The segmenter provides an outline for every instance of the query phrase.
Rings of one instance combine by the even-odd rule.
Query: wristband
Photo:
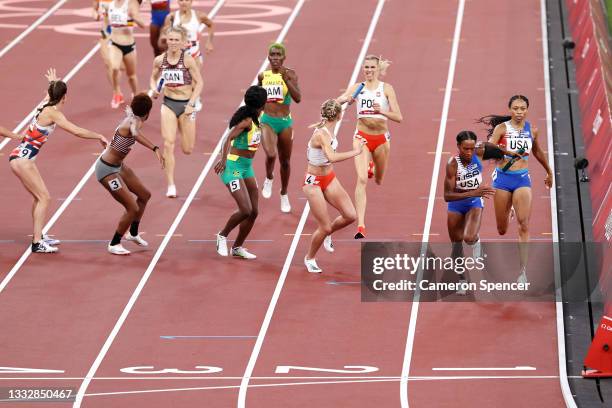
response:
[[[152,148],[152,152],[153,150],[154,152],[160,148],[156,145]]]

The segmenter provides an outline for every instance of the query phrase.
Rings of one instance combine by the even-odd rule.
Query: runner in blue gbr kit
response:
[[[534,156],[547,172],[544,182],[547,188],[552,188],[553,176],[544,152],[539,144],[538,130],[526,121],[529,105],[527,97],[520,95],[515,95],[510,98],[508,105],[510,112],[508,116],[491,115],[481,118],[477,121],[489,126],[489,141],[505,149],[509,152],[520,155],[521,158],[506,156],[500,160],[493,174],[495,192],[494,203],[498,233],[503,236],[507,231],[512,207],[515,211],[519,229],[520,257],[521,272],[518,280],[524,281],[528,255],[527,244],[529,240],[529,223],[532,202],[531,183],[528,166],[530,156]]]

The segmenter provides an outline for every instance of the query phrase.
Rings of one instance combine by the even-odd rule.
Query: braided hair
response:
[[[326,122],[338,120],[342,111],[341,105],[334,99],[327,99],[321,106],[321,118],[320,122],[310,125],[309,128],[315,128],[319,129],[325,126]]]
[[[491,138],[493,134],[494,130],[496,126],[509,120],[513,117],[512,116],[506,115],[489,115],[479,118],[475,123],[480,123],[485,125],[488,127],[487,134],[487,140]],[[525,102],[528,108],[529,106],[529,101],[527,97],[522,95],[515,95],[510,98],[508,104],[508,108],[511,108],[512,104],[515,100],[521,100]]]
[[[457,145],[460,145],[463,141],[468,140],[478,141],[477,140],[477,136],[474,132],[470,131],[462,130],[464,131],[459,132],[456,137]]]
[[[246,118],[251,118],[256,125],[259,126],[259,112],[264,106],[267,100],[267,92],[263,87],[254,85],[249,87],[245,93],[244,99],[245,105],[241,106],[233,115],[228,126],[231,128],[235,126]]]
[[[54,106],[58,104],[67,93],[67,87],[66,83],[60,80],[58,80],[49,82],[48,91],[48,99],[46,103],[41,106],[37,109],[36,119],[44,109],[49,106]]]

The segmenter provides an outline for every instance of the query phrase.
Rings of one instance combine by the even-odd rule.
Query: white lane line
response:
[[[432,368],[432,371],[535,371],[536,369],[535,367],[527,366],[517,366],[515,367],[459,367],[437,368]]]
[[[435,158],[432,172],[430,189],[425,224],[423,230],[423,234],[421,251],[421,255],[425,255],[427,251],[427,244],[429,240],[430,231],[441,161],[447,122],[451,98],[456,65],[465,4],[465,0],[459,0],[455,27],[454,31],[450,61],[444,97],[443,106],[437,142]],[[406,345],[402,369],[402,379],[400,382],[400,400],[402,408],[409,408],[408,395],[408,379],[410,368],[418,315],[420,292],[418,285],[413,298],[409,322]],[[417,283],[422,280],[423,270],[419,268],[416,279]]]
[[[99,49],[100,45],[97,43],[72,69],[66,76],[61,79],[65,82],[68,83],[71,78],[84,66]],[[19,133],[31,120],[37,112],[37,108],[44,100],[43,98],[36,106],[13,130],[14,133]],[[12,139],[7,138],[0,143],[0,150],[2,150]]]
[[[25,30],[0,51],[0,58],[1,58],[31,32],[35,29],[58,9],[69,0],[60,0],[44,14]]]
[[[95,171],[95,161],[85,174],[62,204],[49,220],[42,230],[43,234],[47,233],[75,198]],[[17,262],[0,283],[0,294],[2,292],[31,254],[31,248],[29,245]],[[99,49],[99,44],[96,44],[85,56],[63,79],[67,83]],[[36,108],[12,131],[17,132],[29,122],[36,112]],[[225,0],[219,0],[211,11],[209,17],[213,17],[225,2]],[[0,145],[0,150],[7,143],[10,139],[5,139]]]
[[[156,381],[177,380],[181,381],[188,380],[209,380],[213,381],[220,380],[240,380],[244,377],[238,376],[149,376],[146,377],[134,376],[128,377],[94,377],[93,380],[108,380],[115,381],[119,380],[134,381],[149,380]],[[519,375],[491,376],[475,375],[457,376],[416,376],[408,377],[408,381],[423,380],[461,380],[484,379],[558,379],[559,375]],[[251,377],[251,380],[347,380],[388,379],[400,381],[401,377],[395,376],[276,376],[272,377],[268,376]],[[83,380],[87,377],[0,377],[0,381],[5,380],[11,381],[22,380],[58,381],[77,380]],[[580,376],[570,376],[570,378],[583,378]]]
[[[311,381],[293,382],[249,385],[250,388],[255,388],[293,386],[316,385],[343,384],[370,383],[387,382],[393,382],[400,381],[400,377],[388,377],[386,378],[378,378],[374,379],[364,378],[352,380],[320,381]],[[101,396],[120,395],[172,392],[199,391],[226,389],[235,389],[241,387],[238,385],[228,385],[226,386],[212,386],[200,387],[178,388],[171,388],[144,390],[94,393],[86,394],[87,397]],[[542,379],[546,380],[559,378],[556,376],[467,376],[465,377],[410,377],[408,381],[423,381],[474,380],[478,381],[485,380],[500,380],[523,379]],[[321,377],[325,379],[335,378],[333,377]],[[269,378],[273,380],[279,380],[279,378]]]
[[[118,333],[152,273],[166,247],[171,239],[204,181],[221,149],[223,141],[229,133],[229,129],[226,129],[217,144],[212,155],[211,155],[184,203],[153,257],[148,267],[125,307],[87,374],[78,391],[73,408],[79,408],[87,388]],[[280,42],[283,40],[302,7],[305,0],[299,0],[292,12],[275,42]],[[251,84],[256,84],[259,72],[263,71],[268,63],[267,56],[257,72]],[[214,13],[219,9],[215,6]],[[222,1],[216,5],[224,3]],[[214,15],[212,11],[209,15]]]
[[[293,259],[297,246],[302,235],[303,229],[309,213],[309,205],[307,201],[294,235],[291,245],[278,281],[259,332],[258,337],[253,349],[242,380],[240,386],[237,408],[245,408],[247,391],[249,386],[249,379],[252,374],[277,303]],[[347,86],[356,82],[362,62],[366,55],[370,43],[383,8],[385,0],[379,0],[376,8],[373,14],[368,30],[358,57],[355,64],[354,69]],[[337,123],[334,134],[336,134],[342,123],[342,117]]]
[[[553,252],[553,256],[555,276],[556,300],[556,317],[559,376],[560,386],[565,403],[567,408],[577,408],[577,404],[574,400],[569,383],[566,362],[565,336],[563,306],[562,299],[562,283],[560,273],[560,261],[558,249],[559,236],[556,199],[556,185],[554,185],[550,190],[552,236],[553,241],[556,247]],[[552,119],[551,96],[549,69],[548,36],[546,0],[540,0],[543,64],[545,91],[546,124],[547,140],[547,147],[548,161],[554,176],[555,172],[555,164]]]

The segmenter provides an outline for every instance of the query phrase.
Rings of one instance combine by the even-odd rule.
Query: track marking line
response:
[[[94,377],[93,379],[97,381],[136,381],[149,380],[153,381],[182,380],[240,380],[244,377],[233,376],[159,376],[151,375],[146,377],[138,376],[104,377]],[[557,375],[525,375],[483,376],[471,375],[469,376],[413,376],[408,378],[408,381],[421,380],[430,380],[434,381],[443,380],[469,380],[492,379],[556,379],[561,378]],[[303,380],[322,379],[327,380],[332,379],[345,380],[360,379],[358,380],[371,379],[382,379],[395,380],[399,381],[402,377],[392,376],[275,376],[273,377],[265,376],[249,378],[252,380]],[[21,380],[36,381],[57,381],[82,380],[86,377],[0,377],[0,381],[4,380],[11,381]],[[583,378],[580,376],[569,376],[569,378]]]
[[[87,63],[98,50],[100,46],[98,42],[73,68],[65,77],[61,78],[67,84],[73,76]],[[44,102],[43,98],[36,106],[13,130],[14,133],[19,133],[31,120],[37,112],[37,107]],[[0,151],[13,139],[7,138],[0,143]]]
[[[252,374],[276,306],[286,279],[309,213],[309,204],[306,202],[292,241],[291,245],[276,286],[260,329],[258,336],[247,365],[240,385],[238,399],[238,408],[246,408],[246,397],[249,385],[249,379]],[[355,64],[354,69],[348,83],[347,88],[357,80],[362,62],[366,55],[367,50],[371,41],[385,2],[385,0],[379,0],[372,16],[368,30]],[[337,134],[339,129],[342,124],[342,120],[344,113],[343,109],[341,120],[337,123],[334,133]]]
[[[560,261],[558,247],[553,252],[555,277],[556,297],[557,343],[558,354],[559,380],[561,389],[564,400],[568,408],[577,408],[577,405],[573,398],[572,391],[569,385],[566,362],[564,318],[563,312],[562,293],[562,286],[560,272]],[[546,122],[547,148],[546,152],[551,169],[556,175],[555,164],[552,119],[551,95],[549,69],[548,37],[546,0],[540,0],[540,18],[542,37],[542,54],[545,94]],[[556,183],[550,190],[552,236],[553,242],[559,242],[559,237],[556,198]]]
[[[6,46],[0,51],[0,59],[31,32],[35,29],[44,21],[49,17],[58,9],[65,4],[69,0],[60,0],[44,14],[40,17],[25,30],[14,39]]]
[[[449,112],[457,58],[459,45],[461,37],[461,31],[465,4],[465,0],[459,0],[452,44],[450,60],[446,84],[440,125],[438,135],[436,153],[432,173],[428,203],[422,241],[421,252],[422,256],[426,255],[429,238],[439,175],[446,127]],[[407,379],[409,374],[417,322],[420,296],[420,289],[417,285],[413,298],[410,314],[405,351],[402,368],[402,379],[400,382],[400,400],[402,408],[409,408],[408,393],[408,384]],[[420,267],[417,272],[416,282],[422,281],[423,271]]]
[[[308,381],[249,385],[253,388],[278,387],[291,386],[316,385],[343,384],[370,383],[385,382],[393,382],[400,381],[400,377],[375,378],[359,377],[359,379],[351,379],[345,380],[341,379],[334,381]],[[121,395],[172,392],[198,391],[227,389],[235,389],[241,387],[238,385],[229,385],[225,386],[214,386],[200,387],[178,388],[170,388],[146,390],[124,391],[85,394],[89,397],[100,396]],[[421,381],[474,380],[480,381],[485,379],[494,380],[525,379],[557,379],[559,376],[493,376],[487,377],[483,376],[463,377],[424,377],[411,377],[406,380],[411,381]],[[274,381],[281,378],[267,378]],[[335,377],[322,377],[324,379]],[[315,377],[306,377],[309,378],[317,378]]]
[[[171,340],[182,339],[242,339],[255,338],[258,336],[252,335],[213,335],[204,335],[200,336],[194,335],[188,335],[186,336],[160,336],[161,339]]]
[[[213,155],[210,156],[199,176],[165,236],[155,253],[150,263],[129,300],[89,370],[84,380],[79,387],[73,407],[80,408],[85,393],[92,379],[97,371],[119,331],[123,325],[145,285],[151,275],[161,256],[186,213],[197,192],[200,188],[213,165],[214,160],[221,150],[221,145],[229,133],[229,129],[226,129],[216,145]],[[282,42],[306,0],[299,0],[289,17],[275,42]],[[257,84],[258,74],[266,68],[268,64],[267,56],[253,79],[251,84]],[[220,0],[209,14],[209,18],[215,15],[225,0]]]
[[[471,367],[459,367],[437,368],[432,368],[432,371],[535,371],[537,367],[525,366],[517,366],[515,367],[483,367],[479,368],[475,367],[469,368]]]

